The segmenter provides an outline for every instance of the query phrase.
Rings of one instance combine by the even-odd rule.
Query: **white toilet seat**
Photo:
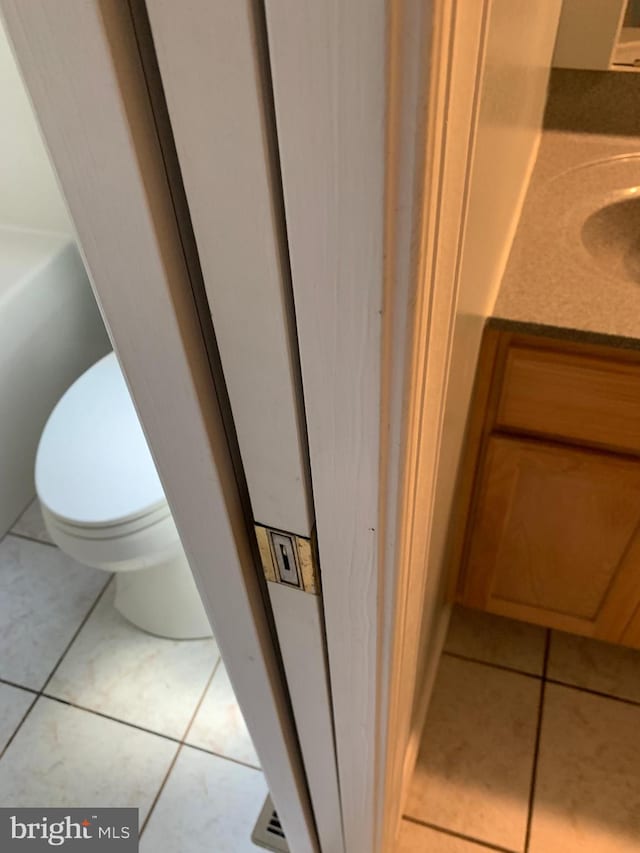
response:
[[[78,527],[87,526],[93,528],[108,526],[147,515],[154,510],[166,507],[166,499],[150,452],[116,356],[113,351],[93,365],[68,388],[50,415],[40,438],[35,467],[36,489],[42,503],[58,518]]]
[[[117,573],[115,606],[129,621],[154,634],[179,639],[211,636],[211,630],[132,402],[114,353],[110,353],[87,371],[67,390],[51,414],[42,434],[36,458],[36,487],[46,526],[55,544],[80,563]]]

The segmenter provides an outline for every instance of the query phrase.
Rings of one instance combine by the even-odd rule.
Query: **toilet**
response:
[[[40,438],[35,465],[35,483],[46,527],[56,545],[79,563],[116,573],[115,607],[131,623],[152,634],[174,639],[196,639],[213,635],[185,555],[153,461],[115,354],[111,352],[91,367],[68,388],[51,413]]]

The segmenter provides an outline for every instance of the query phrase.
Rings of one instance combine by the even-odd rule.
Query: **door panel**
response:
[[[319,548],[323,569],[323,591],[346,847],[352,853],[376,852],[377,788],[383,760],[378,750],[381,696],[378,679],[381,649],[380,519],[382,438],[381,425],[382,350],[384,289],[386,140],[388,5],[380,0],[350,0],[344,3],[300,0],[290,3],[267,0],[266,9],[285,202],[290,239],[293,283],[309,429],[309,441]]]
[[[336,853],[344,850],[343,831],[339,799],[337,795],[337,771],[333,738],[332,717],[328,712],[330,699],[328,694],[326,675],[326,646],[322,627],[321,600],[319,596],[302,593],[283,584],[269,583],[269,589],[287,681],[294,706],[294,715],[301,743],[322,853]]]
[[[302,408],[299,397],[298,358],[288,276],[286,237],[277,195],[278,182],[275,139],[263,93],[270,81],[264,79],[254,4],[247,0],[231,2],[147,0],[147,9],[208,300],[211,310],[255,521],[309,538],[313,524]]]
[[[214,3],[198,0],[177,4],[172,0],[147,0],[148,16],[196,243],[253,515],[252,523],[310,539],[314,525],[296,334],[273,117],[271,113],[266,37],[258,5],[247,0],[233,3]],[[342,824],[321,602],[319,596],[272,581],[276,574],[266,569],[268,591],[322,851],[343,853]],[[269,562],[269,545],[262,549]]]
[[[464,603],[508,616],[612,640],[617,639],[630,614],[620,623],[620,608],[624,608],[638,573],[640,509],[640,461],[541,442],[493,436],[489,443],[469,548],[464,593]]]

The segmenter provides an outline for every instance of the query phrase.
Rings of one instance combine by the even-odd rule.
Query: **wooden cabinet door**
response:
[[[640,650],[640,604],[639,604],[633,614],[633,615],[622,634],[619,641],[621,644],[635,648]]]
[[[465,604],[507,616],[586,635],[620,642],[640,600],[640,460],[532,440],[493,436],[489,440],[468,541],[462,599]]]

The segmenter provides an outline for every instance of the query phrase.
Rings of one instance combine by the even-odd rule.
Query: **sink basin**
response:
[[[542,148],[520,219],[494,310],[494,316],[535,326],[562,328],[640,341],[640,154],[636,153],[637,140],[559,134],[548,136],[546,153]],[[559,165],[569,163],[581,158],[579,165],[559,170]]]
[[[595,264],[603,273],[620,278],[628,278],[640,284],[640,198],[635,193],[633,197],[625,198],[606,205],[588,216],[582,227],[581,237],[583,245]]]
[[[564,263],[570,260],[592,276],[640,285],[640,155],[633,154],[582,164],[550,180],[543,191],[541,200],[547,212],[545,227],[550,242],[564,259]]]

